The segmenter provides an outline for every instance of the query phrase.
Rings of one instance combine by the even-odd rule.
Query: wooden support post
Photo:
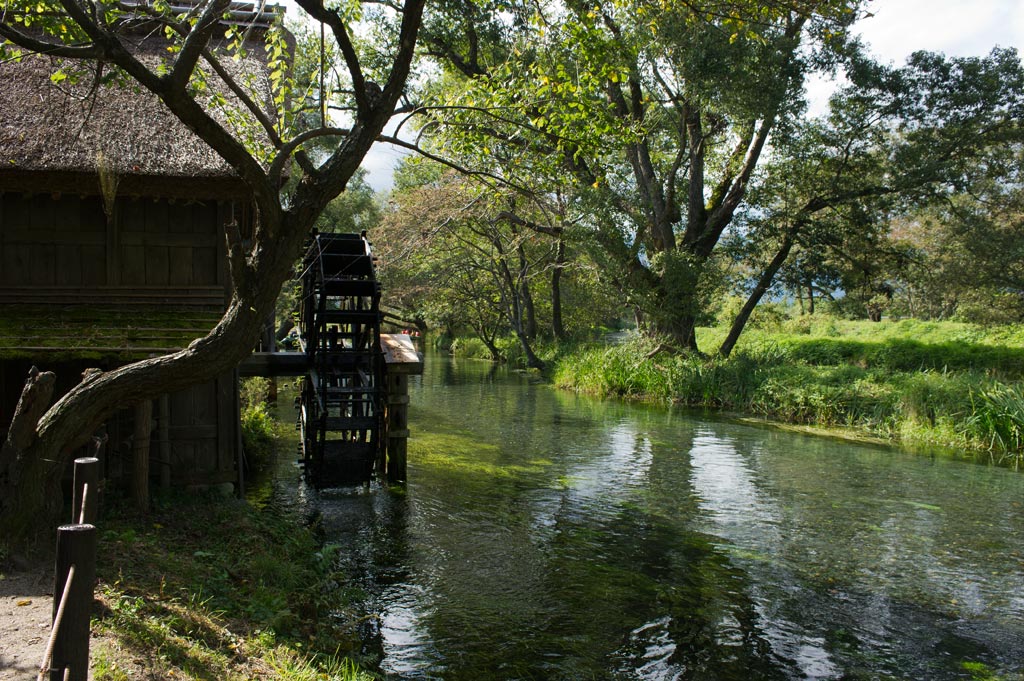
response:
[[[90,524],[72,524],[58,527],[56,562],[54,579],[53,630],[53,647],[49,665],[49,680],[54,681],[86,681],[88,676],[89,654],[90,622],[96,561],[97,535],[95,527]],[[62,598],[72,565],[74,569],[66,600]],[[70,672],[65,676],[65,669]]]
[[[148,512],[150,504],[149,485],[149,464],[150,442],[152,423],[152,401],[146,399],[134,408],[132,496],[136,506],[143,513]]]
[[[94,524],[97,518],[99,477],[99,459],[94,457],[82,457],[74,460],[73,487],[72,523],[81,523]]]
[[[165,489],[169,488],[171,483],[171,454],[170,429],[170,395],[164,394],[159,399],[158,434],[160,465],[160,486]]]
[[[409,397],[408,393],[409,375],[402,373],[388,373],[388,423],[387,462],[386,477],[391,482],[406,482],[408,425],[408,409]]]
[[[387,380],[388,414],[386,477],[393,482],[406,482],[407,457],[409,386],[409,375],[423,373],[423,359],[416,350],[411,338],[405,334],[381,334],[380,343],[385,359]]]

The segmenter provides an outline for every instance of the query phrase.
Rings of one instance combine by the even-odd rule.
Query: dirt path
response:
[[[49,635],[52,609],[52,576],[37,572],[5,572],[0,572],[0,681],[36,680]]]

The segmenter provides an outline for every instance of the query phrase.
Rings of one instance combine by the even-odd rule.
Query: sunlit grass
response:
[[[259,511],[236,499],[187,497],[158,503],[157,511],[145,519],[129,513],[108,513],[102,522],[98,598],[101,607],[92,629],[100,636],[94,648],[94,676],[97,681],[120,681],[126,678],[167,679],[247,679],[322,680],[372,678],[348,657],[359,653],[360,641],[353,616],[345,616],[350,600],[343,586],[343,576],[336,572],[337,546],[319,544],[313,532],[301,526],[298,519],[276,511]]]
[[[873,435],[909,443],[990,452],[998,459],[1024,456],[1024,334],[1021,327],[984,328],[975,325],[907,320],[883,323],[849,322],[823,317],[808,322],[806,317],[787,322],[774,332],[751,329],[728,359],[652,353],[656,344],[638,337],[624,345],[577,347],[561,353],[551,374],[555,385],[582,392],[718,408],[791,423],[860,429]],[[702,329],[698,340],[710,351],[724,334],[724,329]]]

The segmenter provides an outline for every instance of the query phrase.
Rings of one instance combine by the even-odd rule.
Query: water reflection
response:
[[[378,489],[325,495],[316,501],[329,536],[346,547],[343,567],[364,595],[366,649],[381,656],[381,671],[393,678],[484,679],[629,679],[964,678],[964,662],[982,663],[996,673],[1019,674],[1024,636],[1024,527],[1021,504],[1024,478],[1012,471],[761,429],[670,410],[597,401],[559,392],[486,363],[429,359],[427,375],[412,385],[409,485],[404,495]]]

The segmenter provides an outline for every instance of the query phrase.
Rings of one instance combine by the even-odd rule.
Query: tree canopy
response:
[[[566,221],[637,314],[642,327],[682,348],[697,350],[694,326],[709,320],[725,270],[741,257],[752,310],[793,255],[806,268],[838,263],[846,234],[876,255],[885,253],[878,235],[897,213],[943,201],[977,182],[981,175],[1006,177],[1020,144],[1021,61],[1014,50],[995,50],[990,56],[963,59],[918,52],[902,67],[885,67],[870,61],[846,31],[862,9],[858,2],[784,4],[729,2],[667,4],[620,0],[592,3],[489,3],[452,1],[439,4],[426,18],[422,40],[427,54],[438,63],[439,75],[418,91],[419,148],[491,185],[511,187],[541,204],[556,191],[567,199]],[[835,97],[829,116],[814,120],[806,116],[803,86],[808,74],[842,69],[851,83]],[[862,279],[865,294],[891,285],[871,273]],[[749,309],[736,320],[735,333],[741,331]],[[720,350],[727,355],[736,339],[733,335]]]

